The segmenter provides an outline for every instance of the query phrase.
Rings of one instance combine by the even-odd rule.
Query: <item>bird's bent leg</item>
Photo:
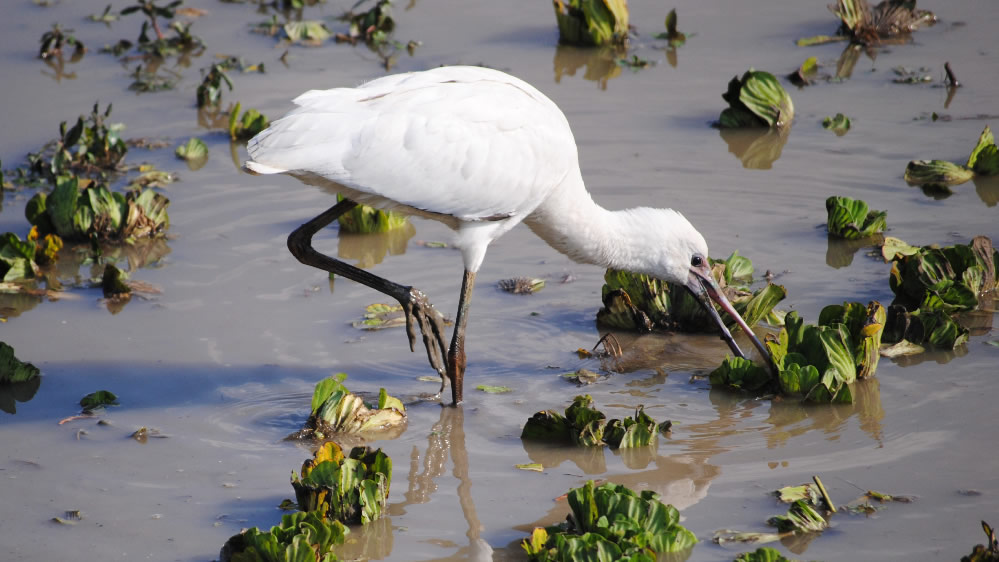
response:
[[[407,331],[411,350],[415,352],[416,328],[417,324],[422,333],[430,364],[439,374],[443,380],[447,372],[444,363],[447,350],[444,340],[444,323],[441,315],[421,292],[411,287],[403,286],[321,253],[313,248],[312,239],[315,234],[343,214],[357,206],[356,202],[344,199],[326,211],[299,227],[289,235],[287,245],[292,254],[302,263],[348,278],[396,299],[402,305],[406,315]]]
[[[463,377],[466,365],[466,357],[464,348],[465,338],[465,329],[467,322],[467,315],[470,304],[471,294],[475,283],[476,273],[466,270],[464,274],[458,308],[451,345],[448,352],[447,373],[451,383],[453,405],[457,406],[462,401],[463,385]]]

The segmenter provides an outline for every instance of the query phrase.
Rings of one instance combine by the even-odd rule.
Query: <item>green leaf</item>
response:
[[[778,129],[785,129],[790,126],[794,115],[794,107],[789,95],[780,84],[776,77],[769,73],[750,69],[741,78],[735,77],[729,83],[727,92],[721,96],[731,106],[723,112],[720,118],[720,126],[724,128],[741,127],[768,127]]]
[[[999,174],[999,150],[995,142],[993,134],[989,126],[986,126],[979,138],[976,146],[969,157],[966,166],[979,175],[991,176]]]
[[[409,223],[406,216],[400,213],[385,211],[364,205],[358,205],[347,212],[338,217],[338,223],[342,232],[362,234],[387,232],[404,227]],[[344,196],[337,194],[337,200],[342,201]]]
[[[709,380],[713,386],[727,386],[733,388],[746,390],[752,392],[765,391],[771,383],[772,379],[770,373],[764,368],[755,364],[750,360],[737,357],[726,357],[722,364],[709,374]]]
[[[17,359],[14,354],[14,350],[11,346],[4,342],[0,342],[0,384],[4,384],[24,382],[35,378],[40,375],[40,370],[31,363],[23,362]]]
[[[333,377],[329,377],[317,383],[312,400],[312,412],[303,429],[303,433],[327,436],[335,433],[374,434],[397,431],[406,425],[405,409],[401,401],[386,394],[379,397],[379,403],[384,407],[372,409],[368,407],[361,398],[348,391],[342,382],[347,378],[343,372]]]
[[[58,176],[56,183],[56,187],[48,197],[46,202],[46,206],[52,225],[59,236],[65,238],[79,237],[74,225],[74,218],[77,213],[77,202],[79,198],[79,184],[76,176]]]
[[[118,405],[117,396],[109,391],[101,390],[84,396],[80,401],[80,406],[87,412],[92,411],[111,405]]]
[[[189,166],[193,169],[198,169],[207,161],[208,155],[208,147],[202,140],[196,137],[191,137],[186,143],[178,147],[175,152],[176,156],[188,162]]]
[[[759,547],[754,551],[741,553],[733,562],[792,562],[782,555],[778,550],[768,547]]]
[[[560,35],[560,43],[587,46],[596,46],[612,44],[622,45],[626,43],[628,34],[629,16],[626,0],[554,0],[554,7]]]
[[[834,117],[824,117],[822,124],[823,128],[832,130],[841,135],[848,131],[851,127],[851,120],[841,113],[837,113]]]
[[[910,245],[898,238],[887,236],[889,237],[885,237],[881,249],[882,256],[887,263],[904,256],[915,254],[919,251],[919,247]]]
[[[494,394],[508,393],[512,391],[511,387],[502,386],[482,385],[478,385],[476,389],[487,393]]]
[[[295,42],[320,43],[330,38],[332,34],[323,22],[318,20],[306,20],[302,21],[290,21],[285,24],[283,28],[285,34],[288,40]]]
[[[858,239],[883,233],[886,228],[886,211],[870,211],[866,202],[845,197],[832,196],[826,199],[826,207],[828,216],[827,227],[830,235],[847,239]]]
[[[913,160],[907,165],[904,176],[905,181],[910,184],[931,187],[947,187],[961,184],[966,182],[974,176],[974,172],[970,169],[950,162],[939,160]]]
[[[532,471],[539,472],[543,472],[544,468],[541,463],[527,463],[525,464],[516,464],[515,467],[522,470]]]
[[[769,522],[777,527],[780,532],[818,532],[823,530],[828,527],[828,523],[815,509],[804,500],[797,500],[793,504],[785,516],[778,516],[771,518]]]

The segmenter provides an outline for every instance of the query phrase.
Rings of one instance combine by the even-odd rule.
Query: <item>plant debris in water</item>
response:
[[[637,493],[622,485],[607,483],[597,487],[591,479],[583,487],[570,490],[567,497],[571,512],[562,524],[546,528],[536,527],[530,537],[524,539],[522,546],[532,562],[583,560],[654,560],[659,555],[690,550],[698,541],[694,534],[679,524],[679,512],[671,505],[662,504],[657,493],[647,490]]]
[[[873,376],[879,359],[879,349],[886,320],[886,311],[876,300],[865,306],[855,302],[827,306],[821,311],[818,325],[805,325],[795,312],[787,313],[785,325],[776,337],[769,335],[764,339],[779,374],[774,378],[767,369],[739,357],[727,357],[722,365],[710,374],[711,384],[732,387],[756,393],[774,393],[795,396],[802,396],[804,400],[823,403],[853,403],[850,385],[856,380]]]
[[[206,73],[203,69],[203,78],[196,91],[196,97],[197,107],[216,106],[220,103],[222,94],[222,85],[227,86],[229,91],[232,91],[233,87],[232,83],[225,71],[225,65],[222,63],[213,63]]]
[[[83,55],[86,51],[85,45],[74,36],[72,35],[73,29],[62,29],[59,24],[53,24],[51,30],[45,32],[40,39],[39,57],[45,59],[56,57],[64,53],[65,47],[72,47],[74,56],[79,57]]]
[[[787,79],[800,88],[811,84],[818,73],[818,61],[817,57],[813,56],[807,58],[799,67],[796,71],[788,75]]]
[[[268,531],[262,531],[255,527],[243,531],[227,540],[219,555],[220,562],[333,562],[338,559],[331,551],[334,545],[343,544],[349,531],[340,521],[327,521],[320,514],[312,512],[298,512],[282,516],[281,523],[273,527]]]
[[[835,41],[845,40],[864,45],[875,45],[888,41],[899,42],[907,40],[912,32],[925,25],[931,25],[937,21],[935,16],[931,11],[916,9],[916,0],[884,0],[871,9],[866,0],[838,0],[836,4],[828,5],[829,9],[840,19],[841,24],[834,36],[819,36],[801,39],[796,43],[800,46],[814,45]]]
[[[717,330],[716,325],[697,299],[683,286],[662,281],[646,275],[608,269],[605,274],[602,292],[603,307],[597,312],[597,321],[600,326],[614,329],[647,332],[655,330],[664,331],[701,332]],[[736,250],[725,260],[711,260],[713,276],[744,320],[751,326],[763,320],[776,324],[781,322],[772,308],[787,295],[783,286],[770,284],[751,293],[747,286],[752,280],[753,267],[750,259],[740,256]],[[719,311],[725,319],[727,313]]]
[[[999,251],[994,249],[990,239],[979,235],[968,244],[944,247],[924,246],[913,252],[906,246],[901,246],[903,250],[893,256],[889,284],[895,296],[887,314],[885,341],[892,344],[904,342],[920,346],[928,344],[938,348],[951,349],[966,342],[970,331],[958,323],[959,313],[982,308],[999,287]]]
[[[869,210],[867,203],[861,200],[856,200],[846,197],[831,196],[826,200],[827,218],[827,228],[830,236],[852,240],[868,237],[883,233],[886,228],[886,211]]]
[[[628,39],[629,15],[626,0],[553,0],[558,25],[560,42],[566,44],[584,46],[625,45]]]
[[[352,323],[353,327],[358,329],[371,331],[404,326],[406,321],[402,306],[397,304],[393,304],[374,303],[365,307],[365,312],[363,318]]]
[[[500,280],[497,284],[499,289],[503,291],[515,294],[532,294],[544,288],[545,284],[544,279],[521,277]]]
[[[295,437],[325,439],[337,434],[375,435],[403,427],[406,422],[405,407],[399,399],[389,396],[384,389],[380,389],[377,405],[366,405],[361,398],[347,390],[343,383],[348,376],[344,373],[340,373],[334,376],[328,377],[317,383],[312,400],[311,413],[303,429]]]
[[[794,107],[790,96],[771,73],[750,69],[741,78],[735,77],[730,81],[726,92],[722,94],[723,99],[729,103],[729,107],[723,110],[719,118],[718,126],[722,128],[746,128],[765,127],[782,130],[790,127],[794,116]]]
[[[573,403],[566,408],[564,417],[553,410],[544,410],[533,415],[526,423],[521,435],[521,439],[538,440],[560,443],[570,443],[582,446],[599,446],[606,445],[612,448],[627,448],[642,447],[652,444],[658,434],[668,432],[672,425],[669,420],[659,424],[645,413],[642,405],[635,409],[635,417],[627,417],[623,420],[613,419],[608,420],[605,414],[593,408],[593,398],[589,395],[582,395],[574,398]]]
[[[366,447],[354,447],[348,456],[344,456],[340,446],[333,442],[326,442],[316,451],[313,459],[308,459],[302,464],[301,479],[293,471],[291,480],[300,509],[309,512],[317,512],[324,518],[349,524],[368,523],[381,517],[387,504],[392,474],[392,460],[379,449],[374,451]]]

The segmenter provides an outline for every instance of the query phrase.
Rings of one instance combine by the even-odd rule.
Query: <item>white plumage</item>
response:
[[[439,334],[430,338],[427,319],[418,317],[431,363],[450,377],[455,403],[461,400],[465,314],[475,277],[490,243],[522,221],[553,247],[577,261],[648,274],[690,287],[699,297],[710,296],[727,309],[731,308],[710,277],[705,240],[682,215],[672,210],[643,208],[609,212],[593,202],[582,181],[574,139],[565,116],[552,101],[526,82],[496,70],[474,67],[444,67],[431,70],[383,77],[357,87],[307,91],[293,101],[298,106],[248,142],[247,170],[261,174],[285,173],[359,203],[439,220],[453,229],[464,259],[465,279],[446,367],[434,362],[435,349],[445,347]],[[342,274],[346,264],[304,257],[291,240],[307,236],[297,230],[288,243],[302,262]],[[411,299],[392,287],[382,287],[365,272],[365,283],[408,303]],[[410,317],[410,341],[414,342],[413,321]],[[753,334],[732,309],[748,334]]]

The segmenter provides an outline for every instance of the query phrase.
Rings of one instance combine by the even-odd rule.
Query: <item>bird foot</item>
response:
[[[415,351],[417,338],[417,327],[418,325],[431,367],[437,371],[442,380],[441,388],[439,394],[443,392],[447,379],[446,359],[448,350],[445,340],[444,320],[442,315],[429,301],[423,292],[415,288],[411,288],[400,301],[405,313],[407,333],[409,339],[411,351]]]

